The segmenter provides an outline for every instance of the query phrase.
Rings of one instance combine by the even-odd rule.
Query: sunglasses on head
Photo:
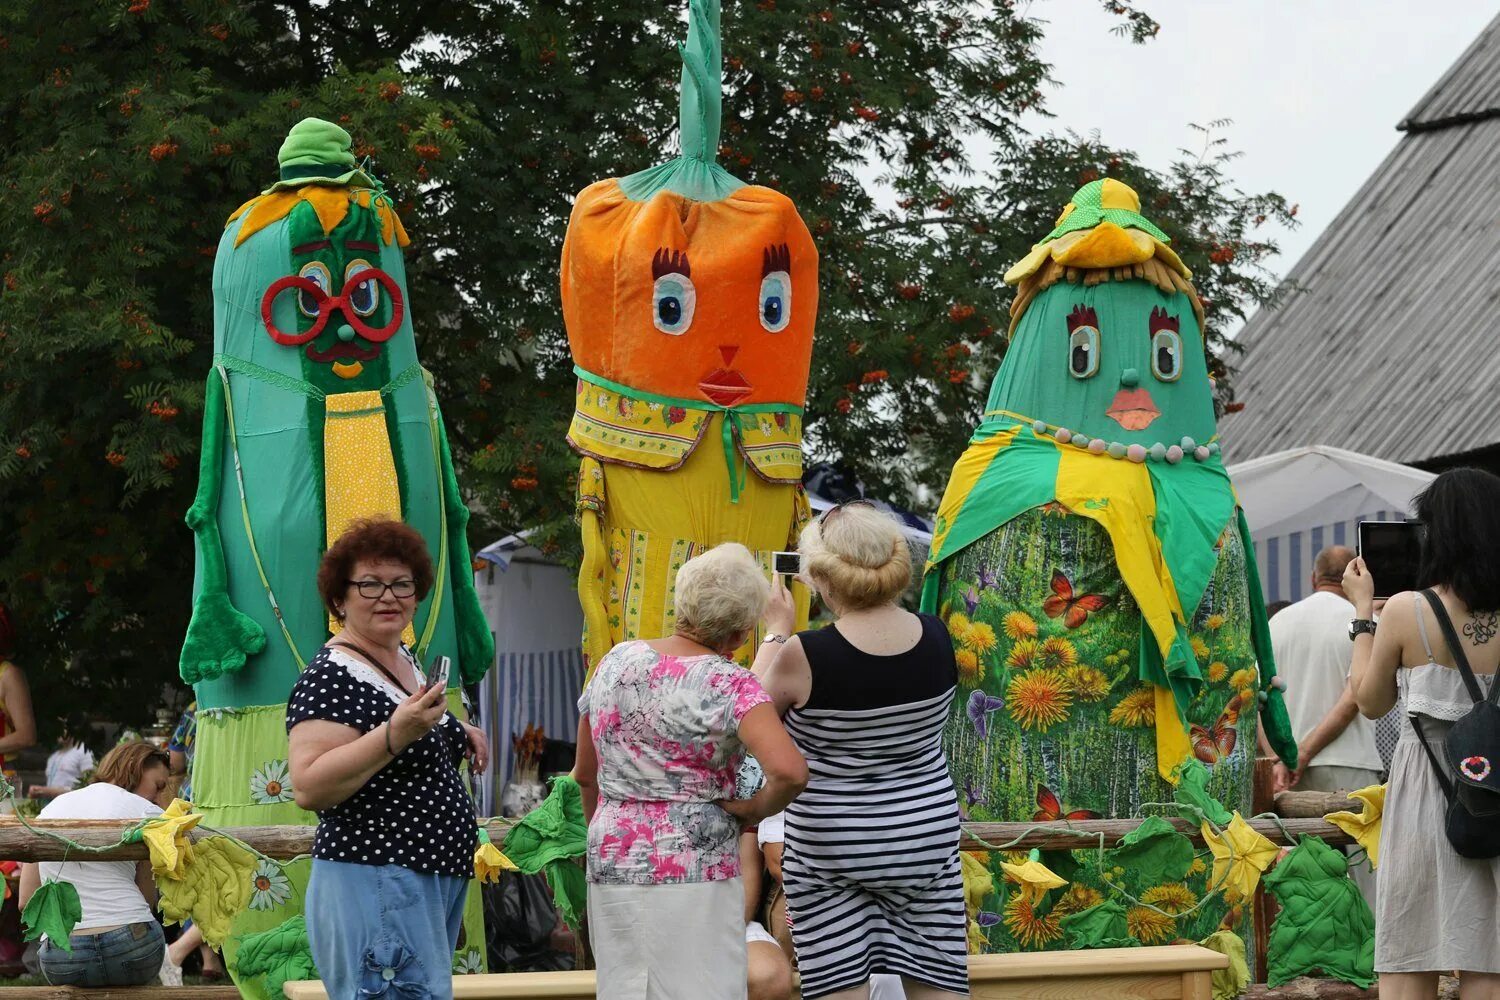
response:
[[[867,499],[860,498],[839,503],[825,511],[820,517],[820,522],[826,524],[838,513],[848,508],[861,507],[875,509],[875,504]]]

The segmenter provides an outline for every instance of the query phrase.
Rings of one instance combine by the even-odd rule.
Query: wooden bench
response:
[[[1212,1000],[1211,972],[1228,966],[1227,957],[1196,945],[972,956],[969,960],[970,987],[973,1000],[1087,1000],[1104,997],[1113,1000]],[[595,973],[591,971],[456,976],[454,980],[454,1000],[592,1000],[595,996]],[[328,1000],[320,981],[286,982],[284,990],[286,1000]]]

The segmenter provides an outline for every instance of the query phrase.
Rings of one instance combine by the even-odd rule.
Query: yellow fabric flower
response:
[[[1225,616],[1221,614],[1213,614],[1208,617],[1205,623],[1207,628],[1214,631],[1219,630],[1225,624],[1226,620]]]
[[[1034,670],[1014,677],[1007,689],[1006,706],[1011,716],[1026,729],[1043,731],[1067,719],[1072,698],[1053,673],[1043,670]]]
[[[1063,669],[1071,667],[1077,664],[1077,654],[1074,646],[1070,640],[1062,637],[1049,637],[1042,644],[1040,652],[1041,666],[1052,669]]]
[[[223,836],[211,836],[197,844],[193,863],[182,878],[165,880],[159,884],[161,913],[167,922],[182,922],[190,919],[202,929],[206,942],[217,947],[227,939],[233,922],[250,902],[256,859],[249,851]]]
[[[1058,876],[1033,856],[1018,864],[1002,863],[1000,867],[1006,877],[1020,885],[1022,894],[1034,904],[1040,901],[1048,891],[1068,884],[1067,880]]]
[[[977,655],[972,649],[962,648],[955,651],[955,659],[960,682],[967,687],[978,687],[984,676],[984,668]]]
[[[1011,667],[1017,670],[1024,670],[1032,666],[1037,658],[1040,647],[1036,641],[1031,639],[1023,639],[1016,642],[1009,653],[1007,661]]]
[[[1111,710],[1109,721],[1113,724],[1131,727],[1142,727],[1154,725],[1156,719],[1154,690],[1149,687],[1142,687],[1130,692]]]
[[[1189,877],[1201,874],[1207,870],[1207,865],[1201,856],[1195,855],[1191,864],[1186,874]]]
[[[1132,935],[1144,944],[1149,945],[1169,939],[1175,929],[1175,922],[1172,917],[1146,906],[1133,906],[1127,910],[1126,917],[1127,928]]]
[[[1366,852],[1372,868],[1378,867],[1378,853],[1386,785],[1369,786],[1351,793],[1349,797],[1362,802],[1362,812],[1358,814],[1348,811],[1339,811],[1325,815],[1324,819],[1353,837]]]
[[[1253,690],[1258,680],[1258,674],[1255,668],[1249,667],[1237,670],[1230,678],[1230,686],[1238,689]]]
[[[948,618],[948,627],[951,637],[955,643],[962,643],[971,623],[968,617],[962,613],[955,613]]]
[[[498,882],[501,871],[519,871],[518,867],[494,844],[486,842],[479,845],[474,854],[475,877],[481,882]]]
[[[971,920],[978,911],[984,899],[994,891],[993,877],[983,861],[970,852],[962,852],[960,856],[966,910]]]
[[[187,833],[204,819],[201,814],[191,812],[192,804],[175,798],[170,806],[158,817],[151,820],[141,833],[149,851],[153,873],[159,878],[182,880],[193,859],[193,848]]]
[[[1210,663],[1207,669],[1207,678],[1210,682],[1217,683],[1223,681],[1228,673],[1227,665],[1221,661],[1215,661]]]
[[[1012,640],[1017,640],[1036,637],[1038,630],[1037,624],[1031,616],[1021,611],[1012,611],[1004,616],[1002,627],[1006,636]]]
[[[1227,900],[1248,899],[1252,897],[1261,875],[1279,855],[1278,847],[1250,826],[1237,810],[1222,835],[1215,834],[1211,826],[1205,822],[1202,827],[1203,838],[1213,854],[1213,869],[1210,884],[1213,888],[1223,889]]]
[[[981,622],[971,622],[961,640],[963,644],[981,655],[989,652],[995,649],[998,640],[993,628],[989,624]]]
[[[1058,899],[1051,912],[1062,915],[1081,912],[1101,903],[1103,899],[1102,894],[1097,890],[1089,886],[1075,883]]]
[[[1196,657],[1200,660],[1206,660],[1209,656],[1209,650],[1207,645],[1200,637],[1194,636],[1190,640],[1190,645]]]
[[[1141,896],[1142,902],[1156,907],[1173,915],[1181,914],[1193,908],[1199,901],[1197,894],[1183,883],[1168,883],[1148,888]]]

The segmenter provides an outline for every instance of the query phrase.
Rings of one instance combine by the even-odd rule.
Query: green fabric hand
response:
[[[1183,764],[1179,771],[1179,783],[1173,794],[1179,815],[1201,826],[1206,821],[1217,827],[1226,827],[1234,816],[1207,791],[1208,770],[1200,761],[1193,759]]]
[[[307,938],[305,918],[299,915],[269,930],[245,937],[241,943],[237,957],[237,975],[248,978],[264,974],[269,994],[274,997],[282,996],[285,982],[295,980],[311,980],[319,978]]]
[[[1154,816],[1147,818],[1133,831],[1124,838],[1110,856],[1112,866],[1123,867],[1145,884],[1182,881],[1191,867],[1195,853],[1191,840],[1160,817]]]
[[[1263,880],[1282,908],[1271,929],[1267,950],[1268,982],[1273,988],[1298,977],[1320,971],[1325,975],[1366,988],[1373,984],[1374,920],[1370,907],[1348,874],[1348,858],[1318,837],[1305,836]]]
[[[199,595],[195,601],[180,660],[180,674],[186,683],[208,680],[243,669],[248,657],[259,653],[265,648],[266,636],[260,625],[233,606],[226,592],[207,592]]]
[[[587,851],[587,823],[584,817],[581,791],[576,781],[567,775],[551,779],[551,790],[547,799],[524,817],[506,835],[503,846],[504,853],[525,874],[544,872],[555,902],[569,927],[577,930],[584,912],[587,892],[585,869],[575,861]]]
[[[22,921],[25,926],[24,941],[33,940],[44,934],[56,946],[71,953],[70,934],[82,917],[81,904],[76,888],[70,882],[49,880],[40,885],[29,901],[22,915]]]
[[[1129,933],[1125,908],[1115,900],[1108,900],[1083,911],[1061,917],[1058,923],[1066,934],[1068,948],[1074,950],[1095,948],[1139,947],[1141,943]]]

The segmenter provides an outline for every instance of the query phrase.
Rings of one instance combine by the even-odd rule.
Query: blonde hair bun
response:
[[[803,572],[814,579],[841,609],[856,610],[893,602],[905,591],[912,578],[912,557],[906,540],[893,517],[867,505],[851,505],[831,509],[804,529],[799,541]]]

